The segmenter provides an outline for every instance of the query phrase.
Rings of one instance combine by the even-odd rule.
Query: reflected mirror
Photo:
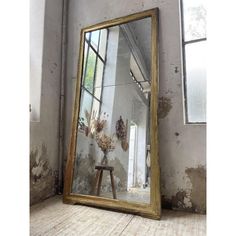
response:
[[[68,193],[64,194],[64,201],[69,196],[73,196],[73,202],[77,199],[79,203],[92,204],[92,200],[98,203],[94,206],[107,206],[111,208],[110,204],[113,203],[113,208],[119,210],[122,204],[122,210],[130,210],[141,215],[142,211],[136,212],[139,207],[144,209],[143,214],[150,215],[154,218],[160,217],[159,184],[157,146],[157,139],[156,135],[157,121],[155,110],[157,106],[156,96],[157,98],[157,67],[156,44],[152,39],[157,40],[155,32],[157,31],[157,8],[148,11],[105,23],[82,30],[80,68],[76,96],[70,155],[67,165],[66,186]]]

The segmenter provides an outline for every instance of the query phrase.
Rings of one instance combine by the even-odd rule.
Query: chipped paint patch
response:
[[[193,205],[191,201],[190,195],[189,192],[190,191],[180,190],[175,195],[171,197],[171,199],[168,198],[164,195],[163,195],[161,200],[162,202],[162,207],[166,209],[181,210],[183,211],[194,212]]]
[[[177,191],[176,194],[168,198],[164,195],[162,197],[162,207],[164,208],[178,210],[187,211],[204,214],[206,213],[206,168],[203,166],[199,166],[196,168],[186,168],[185,172],[186,174],[186,179],[189,183],[189,187]]]
[[[42,144],[41,149],[37,148],[33,150],[31,150],[30,157],[30,203],[31,205],[41,201],[51,196],[55,195],[57,186],[58,184],[58,173],[57,171],[53,171],[48,162],[47,148],[45,144]]]
[[[173,209],[177,208],[178,209],[186,209],[190,210],[192,207],[192,205],[189,194],[188,195],[187,191],[181,190],[177,192],[175,196],[172,196],[172,205]]]
[[[166,117],[171,109],[172,109],[172,105],[171,100],[170,98],[164,97],[163,96],[159,98],[158,107],[158,115],[159,119],[162,119]]]
[[[192,184],[191,195],[191,199],[195,212],[201,213],[205,213],[206,211],[206,170],[204,166],[200,166],[196,168],[187,168],[185,172],[189,178]]]
[[[95,167],[95,159],[91,156],[93,155],[88,154],[83,157],[82,153],[78,154],[77,153],[77,158],[76,158],[73,177],[72,192],[76,193],[87,194],[93,194],[93,187],[95,184],[95,174],[96,176]]]

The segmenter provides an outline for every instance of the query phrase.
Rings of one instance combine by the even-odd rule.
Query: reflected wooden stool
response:
[[[116,194],[114,181],[113,170],[114,172],[114,167],[111,166],[97,165],[96,164],[95,168],[97,171],[96,175],[95,188],[95,192],[98,197],[100,194],[101,185],[103,173],[103,169],[104,170],[110,171],[111,184],[112,188],[113,198],[116,199]]]

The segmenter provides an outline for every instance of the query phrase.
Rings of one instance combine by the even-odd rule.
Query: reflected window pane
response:
[[[95,96],[99,99],[100,99],[101,91],[103,77],[103,73],[104,65],[102,61],[98,58],[97,62],[96,71],[95,89]]]
[[[206,59],[205,61],[206,55],[206,41],[198,42],[199,43],[188,44],[185,46],[186,60],[186,74],[187,96],[187,100],[188,122],[206,122]]]
[[[104,30],[101,30],[100,42],[99,49],[99,55],[105,60],[106,49],[107,39],[107,29],[102,29]]]
[[[99,40],[100,30],[96,30],[98,31],[93,31],[91,35],[91,43],[93,47],[94,47],[97,52],[98,48],[98,44]]]
[[[86,75],[84,80],[84,84],[85,88],[87,88],[92,94],[93,90],[94,78],[95,69],[96,59],[96,55],[92,49],[90,47],[87,61],[86,70]]]
[[[101,92],[102,90],[100,86],[99,88],[95,88],[95,90],[94,94],[97,99],[101,100]]]
[[[184,3],[184,23],[185,37],[185,41],[187,41],[206,37],[206,12],[205,1],[201,0],[185,0]]]
[[[81,99],[80,116],[79,115],[81,122],[83,122],[86,126],[90,125],[88,123],[88,118],[86,114],[87,113],[89,113],[90,114],[92,106],[92,97],[87,91],[83,90],[82,92]]]
[[[92,116],[96,118],[99,116],[100,102],[99,102],[95,99],[93,99],[92,115]]]
[[[83,79],[85,75],[86,62],[87,56],[88,46],[87,42],[85,42],[84,53],[83,66]]]
[[[89,32],[88,31],[85,35],[86,39],[89,40],[90,36],[91,33]]]

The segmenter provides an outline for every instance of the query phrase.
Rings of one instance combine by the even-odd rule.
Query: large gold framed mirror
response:
[[[66,169],[63,203],[82,204],[136,214],[155,219],[160,219],[161,212],[160,193],[160,178],[158,148],[158,122],[157,118],[158,98],[158,9],[153,9],[134,14],[94,25],[81,30],[80,53],[78,68],[78,76],[76,89],[71,138]]]

